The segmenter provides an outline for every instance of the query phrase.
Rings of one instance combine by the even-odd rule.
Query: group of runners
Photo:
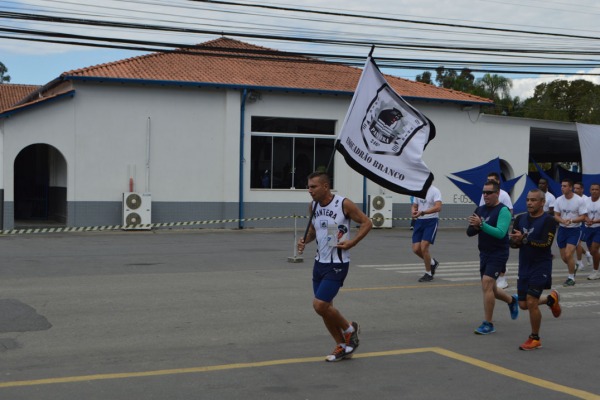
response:
[[[586,243],[594,269],[588,279],[600,279],[598,268],[600,261],[600,184],[591,184],[589,198],[584,198],[573,192],[574,183],[567,179],[561,182],[562,195],[554,200],[548,196],[547,182],[541,180],[538,188],[529,191],[526,198],[527,212],[512,218],[512,204],[504,204],[498,173],[490,173],[482,189],[482,202],[468,219],[467,236],[478,236],[481,284],[483,297],[484,321],[473,331],[481,336],[494,333],[493,315],[496,299],[508,304],[511,319],[517,319],[520,309],[529,311],[531,333],[518,349],[531,350],[542,348],[540,333],[542,314],[539,305],[546,305],[556,319],[561,315],[560,296],[558,291],[552,288],[552,246],[556,237],[561,256],[569,271],[563,287],[575,286],[575,275],[581,264],[576,261],[577,248],[582,240]],[[325,172],[315,172],[308,177],[308,191],[312,198],[309,208],[311,219],[306,236],[298,241],[298,250],[301,255],[309,242],[316,241],[317,248],[313,270],[313,306],[336,343],[334,350],[326,357],[326,361],[333,362],[351,357],[359,345],[360,325],[355,321],[347,320],[333,304],[333,300],[344,283],[349,267],[349,249],[357,245],[372,228],[371,220],[349,199],[331,192],[331,180]],[[418,282],[431,282],[440,263],[430,255],[430,246],[434,243],[443,199],[438,188],[430,186],[424,199],[414,198],[410,214],[414,220],[412,250],[424,262],[425,272]],[[519,250],[519,265],[516,295],[508,295],[498,283],[504,276],[511,247]],[[350,235],[351,220],[360,227],[354,236]],[[543,290],[550,290],[548,295],[542,295]]]

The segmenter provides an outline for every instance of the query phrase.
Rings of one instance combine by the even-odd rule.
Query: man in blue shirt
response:
[[[516,217],[513,227],[513,233],[509,235],[512,248],[519,248],[518,297],[519,305],[522,310],[529,310],[531,333],[528,338],[519,348],[523,350],[534,350],[542,347],[539,335],[542,316],[538,305],[545,304],[550,307],[554,317],[558,318],[561,313],[558,291],[552,290],[548,296],[541,297],[543,290],[551,288],[552,280],[552,258],[551,247],[554,240],[557,224],[553,217],[544,211],[545,196],[543,191],[536,188],[528,192],[526,199],[528,214],[522,214]]]

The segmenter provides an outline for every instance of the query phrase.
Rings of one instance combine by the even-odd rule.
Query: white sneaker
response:
[[[507,281],[506,277],[502,277],[497,279],[497,287],[501,289],[504,289],[508,287],[509,286]]]
[[[587,263],[587,265],[591,267],[592,266],[593,258],[592,260],[592,256],[588,251],[585,255]]]
[[[594,270],[588,277],[587,279],[590,280],[596,280],[600,279],[600,272],[598,270]]]
[[[584,266],[583,262],[579,261],[576,264],[576,272],[580,272],[585,270],[585,266]]]

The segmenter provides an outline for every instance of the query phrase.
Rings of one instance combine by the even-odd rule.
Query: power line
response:
[[[471,41],[470,45],[445,39],[441,44],[431,39],[424,39],[419,37],[385,40],[386,36],[374,34],[369,38],[384,38],[377,40],[367,40],[356,34],[343,34],[348,38],[331,38],[328,31],[321,29],[304,30],[313,35],[295,35],[256,33],[248,33],[253,29],[259,29],[265,33],[267,25],[271,31],[289,32],[289,28],[272,25],[245,23],[244,32],[231,27],[222,30],[206,29],[188,28],[183,21],[171,21],[163,16],[177,17],[177,14],[161,14],[160,22],[169,24],[122,22],[84,18],[67,17],[63,15],[92,15],[97,17],[116,16],[106,12],[99,13],[69,12],[60,11],[63,16],[47,15],[38,13],[0,12],[0,17],[10,20],[27,21],[55,26],[81,25],[87,28],[114,29],[144,32],[162,32],[166,34],[192,35],[197,39],[198,35],[211,37],[225,35],[231,37],[245,38],[299,44],[317,44],[325,47],[334,46],[337,53],[299,51],[292,54],[318,58],[332,62],[362,66],[365,55],[340,54],[338,49],[359,48],[365,49],[375,45],[382,55],[377,57],[379,66],[388,69],[428,69],[443,65],[452,70],[460,70],[466,67],[475,72],[489,72],[507,74],[560,74],[567,70],[597,67],[600,63],[594,58],[600,55],[596,42],[600,37],[484,27],[473,25],[442,23],[338,12],[303,9],[262,4],[249,4],[218,0],[188,0],[188,2],[224,5],[230,7],[250,7],[280,11],[367,20],[372,19],[396,23],[407,23],[457,29],[456,34],[467,35],[467,30],[484,30],[477,34],[477,38],[496,32],[511,38],[523,40],[524,35],[529,36],[526,42],[516,46],[491,46],[488,41]],[[44,30],[24,29],[0,26],[0,30],[13,35],[2,36],[6,39],[94,47],[122,49],[136,51],[173,51],[184,52],[197,47],[189,44],[160,41],[148,41],[108,37],[97,35],[76,35]],[[387,57],[392,51],[460,54],[473,57],[473,61],[442,58]],[[531,62],[500,61],[506,59],[546,60],[542,62]],[[565,42],[556,42],[557,38],[576,40],[580,46]],[[162,4],[146,1],[136,2],[156,6]],[[126,8],[108,7],[118,11],[132,11]],[[581,47],[583,40],[591,42],[588,47]],[[548,39],[553,40],[552,46],[542,44]],[[489,61],[481,61],[474,58],[486,56]],[[53,1],[53,3],[77,4],[65,1]],[[215,12],[234,13],[226,10],[211,10]],[[123,20],[138,20],[126,16]],[[432,28],[433,33],[445,33]],[[577,73],[582,76],[598,74]],[[131,1],[118,0],[125,4]],[[536,46],[535,40],[541,41]],[[202,18],[211,21],[216,19]],[[328,20],[327,22],[342,23]]]

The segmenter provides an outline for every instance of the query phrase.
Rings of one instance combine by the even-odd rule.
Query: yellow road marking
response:
[[[372,287],[360,288],[343,288],[340,290],[344,292],[357,291],[371,291],[384,290],[407,289],[423,289],[441,287],[454,287],[477,286],[481,285],[480,281],[476,283],[467,283],[445,284],[430,284],[411,285],[391,286]]]
[[[122,379],[196,373],[251,368],[319,362],[323,362],[324,357],[316,357],[296,358],[244,363],[239,363],[199,367],[149,371],[90,375],[22,381],[4,382],[0,383],[0,388],[18,387],[67,383],[102,380]],[[507,369],[503,367],[441,348],[437,347],[403,349],[387,351],[363,353],[354,355],[355,359],[423,353],[431,352],[439,355],[475,366],[482,369],[546,389],[567,394],[584,400],[600,400],[600,395],[572,388]]]
[[[490,371],[502,375],[553,391],[564,393],[581,399],[592,400],[599,400],[600,396],[596,394],[572,388],[558,384],[514,371],[480,360],[441,348],[436,348],[431,350],[438,354],[470,364]]]

